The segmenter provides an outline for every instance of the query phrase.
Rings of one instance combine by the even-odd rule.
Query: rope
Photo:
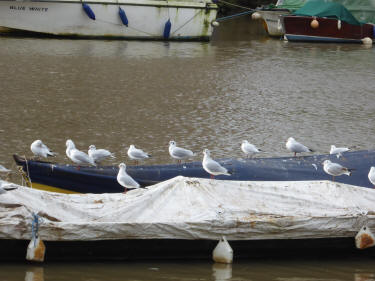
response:
[[[26,175],[30,186],[28,187],[32,188],[32,182],[30,176],[28,164],[28,161],[25,155],[24,156],[26,164],[27,171],[27,175]]]
[[[216,0],[219,2],[223,2],[221,3],[225,4],[229,6],[232,6],[248,10],[254,10],[248,7],[242,6],[228,2],[227,2],[223,0]]]
[[[196,17],[200,12],[199,10],[195,15],[194,15],[182,25],[173,32],[172,34],[174,34],[179,30],[182,28]]]
[[[166,1],[168,8],[168,18],[170,19],[169,6],[168,0],[166,0]]]
[[[155,34],[149,33],[138,29],[130,26],[130,23],[129,26],[126,28],[132,29],[145,34],[152,36],[158,36]],[[97,22],[102,22],[108,24],[116,25],[120,26],[124,26],[122,24],[118,24],[116,23],[103,20],[99,19],[96,19]]]
[[[248,11],[237,14],[232,15],[219,18],[216,19],[217,22],[222,21],[233,18],[245,15],[251,14],[255,12],[255,10],[251,10],[249,11]]]
[[[39,222],[39,216],[37,214],[33,213],[32,214],[33,218],[32,223],[32,238],[34,241],[34,247],[36,247],[36,238],[38,238]]]
[[[189,19],[179,27],[170,34],[175,34],[176,32],[182,28],[196,17],[202,11],[198,11]],[[131,26],[130,25],[126,28],[128,28],[139,32],[150,36],[159,36],[159,34],[155,34],[144,31]],[[121,26],[123,25],[112,22],[99,19],[96,19],[97,22],[102,22],[108,24],[117,25]],[[168,18],[170,18],[170,16],[169,5],[168,8]],[[167,3],[168,4],[168,0]]]

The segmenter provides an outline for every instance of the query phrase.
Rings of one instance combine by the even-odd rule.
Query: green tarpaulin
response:
[[[344,5],[346,9],[350,11],[350,12],[358,21],[366,23],[375,23],[375,0],[327,0],[323,2],[335,2]],[[302,7],[309,0],[278,0],[276,6],[277,8],[288,9],[292,12]]]
[[[319,17],[334,18],[353,25],[362,25],[344,6],[339,3],[331,2],[326,2],[323,0],[316,0],[312,1],[308,1],[304,6],[292,13],[299,16],[314,16]]]
[[[301,7],[306,3],[306,0],[279,0],[277,3],[277,8],[289,9],[289,10],[293,11],[300,8]]]

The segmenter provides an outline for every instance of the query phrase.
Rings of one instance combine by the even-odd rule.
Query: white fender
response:
[[[217,245],[213,251],[213,260],[216,262],[220,263],[224,263],[228,264],[232,263],[233,259],[233,251],[226,239],[224,235],[219,241]]]
[[[367,37],[366,37],[362,39],[361,40],[364,45],[372,45],[373,42],[371,38]]]
[[[371,231],[370,231],[369,227],[365,225],[365,226],[362,227],[355,237],[355,244],[358,249],[365,249],[371,247],[375,245],[375,238]]]
[[[44,261],[45,251],[45,245],[43,241],[38,237],[37,238],[33,237],[30,242],[27,248],[27,250],[26,259],[32,261],[42,262]]]
[[[257,12],[253,12],[255,13],[252,13],[251,17],[253,20],[257,20],[262,18],[261,14]]]

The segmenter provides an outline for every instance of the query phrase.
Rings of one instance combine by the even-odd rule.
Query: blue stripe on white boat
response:
[[[88,4],[84,3],[82,3],[82,6],[85,12],[90,19],[94,20],[96,19],[95,16],[94,12],[92,10]]]
[[[124,10],[120,7],[119,8],[119,15],[122,22],[125,26],[128,26],[128,19]]]

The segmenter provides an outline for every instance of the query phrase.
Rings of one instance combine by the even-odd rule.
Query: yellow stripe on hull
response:
[[[76,192],[69,190],[55,187],[41,184],[37,183],[32,183],[32,187],[31,188],[47,191],[60,193],[71,194],[79,194],[79,192]]]

